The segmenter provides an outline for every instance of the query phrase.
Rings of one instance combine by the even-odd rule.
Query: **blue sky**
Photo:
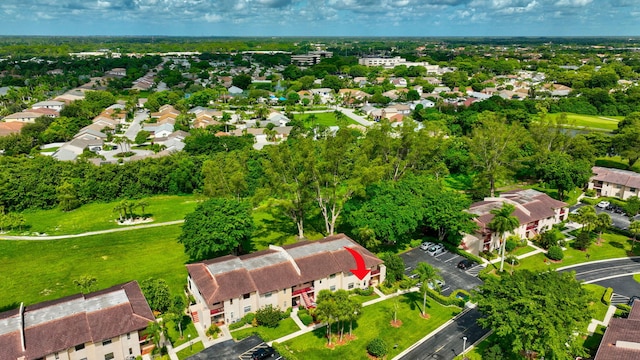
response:
[[[640,34],[640,0],[0,0],[0,35],[165,35],[188,36],[636,36]]]

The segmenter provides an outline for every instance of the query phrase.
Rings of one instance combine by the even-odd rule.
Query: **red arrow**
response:
[[[350,271],[360,280],[361,280],[369,274],[370,270],[370,269],[365,268],[365,265],[364,260],[361,254],[355,250],[351,248],[345,246],[344,248],[351,253],[352,257],[353,256],[356,263],[356,269],[351,269]]]

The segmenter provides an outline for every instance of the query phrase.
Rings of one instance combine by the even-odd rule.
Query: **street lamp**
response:
[[[466,351],[466,345],[467,337],[465,336],[462,337],[463,341],[463,350],[462,354],[464,354]]]
[[[192,335],[188,334],[188,339],[190,346],[190,350],[192,350],[192,344],[190,340],[191,336]]]

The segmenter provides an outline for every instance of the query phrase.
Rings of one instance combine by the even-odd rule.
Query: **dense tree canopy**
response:
[[[533,358],[531,354],[537,354],[536,358],[563,359],[573,359],[577,356],[583,356],[584,351],[578,347],[578,339],[592,316],[588,306],[590,297],[572,273],[561,273],[553,271],[538,273],[527,271],[517,271],[511,276],[489,277],[477,292],[477,304],[484,317],[478,321],[483,327],[491,329],[498,338],[504,351],[518,357],[528,357]]]

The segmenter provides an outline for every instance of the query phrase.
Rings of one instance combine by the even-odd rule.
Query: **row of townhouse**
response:
[[[154,322],[155,318],[137,282],[133,281],[89,294],[78,294],[55,300],[28,306],[0,313],[0,360],[130,360],[145,353],[149,353],[153,348],[144,332],[150,322]]]
[[[386,269],[382,261],[373,254],[343,234],[339,234],[316,241],[304,241],[280,247],[271,245],[269,249],[241,256],[227,256],[187,265],[188,274],[188,289],[197,301],[189,308],[195,322],[200,322],[205,329],[213,323],[234,323],[247,314],[269,305],[282,309],[299,306],[306,307],[315,307],[314,300],[318,292],[324,289],[334,291],[340,289],[348,290],[375,286],[385,280]],[[356,268],[355,260],[345,247],[352,248],[363,256],[365,267],[372,271],[360,281],[350,270]]]
[[[478,232],[466,235],[463,241],[463,246],[470,252],[476,254],[483,251],[497,249],[501,244],[500,235],[488,229],[488,225],[494,217],[490,210],[501,208],[506,203],[515,206],[514,216],[518,218],[520,226],[507,235],[515,235],[523,239],[530,239],[543,232],[551,229],[553,225],[560,223],[568,218],[568,204],[554,199],[544,193],[531,189],[502,192],[499,197],[488,197],[482,201],[471,204],[468,211],[476,216],[474,220],[478,226]]]
[[[611,168],[600,167],[594,166],[591,171],[595,174],[590,180],[588,184],[588,189],[592,189],[596,191],[596,196],[617,197],[623,200],[627,200],[631,197],[635,197],[639,196],[640,191],[640,174],[630,171]]]

